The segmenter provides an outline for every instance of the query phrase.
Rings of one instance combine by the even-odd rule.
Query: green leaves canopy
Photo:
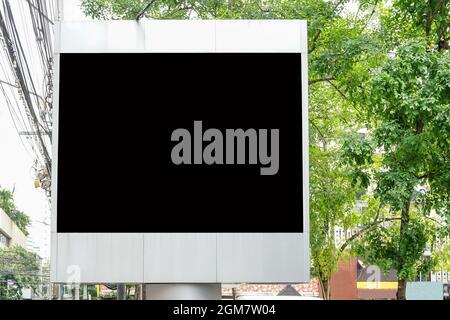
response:
[[[36,289],[39,279],[38,275],[39,267],[39,261],[37,255],[26,250],[21,247],[17,246],[16,247],[0,249],[0,300],[19,300],[22,296],[22,289],[27,288]]]
[[[30,224],[30,220],[28,215],[21,211],[17,209],[14,203],[14,198],[12,192],[8,190],[4,189],[0,189],[0,208],[3,210],[25,235],[28,235],[27,226],[31,225]]]

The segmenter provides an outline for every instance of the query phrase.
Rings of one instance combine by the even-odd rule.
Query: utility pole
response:
[[[63,0],[57,0],[56,3],[56,20],[57,22],[65,20],[64,19],[64,9]]]

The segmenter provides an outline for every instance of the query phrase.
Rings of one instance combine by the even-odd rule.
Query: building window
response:
[[[9,238],[1,232],[0,233],[0,248],[3,247],[9,247]]]

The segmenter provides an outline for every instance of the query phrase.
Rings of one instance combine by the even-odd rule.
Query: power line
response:
[[[24,53],[22,44],[18,35],[17,29],[12,14],[10,5],[8,0],[4,0],[4,6],[6,14],[6,17],[9,17],[9,26],[12,32],[9,32],[6,24],[7,21],[0,12],[0,28],[6,43],[6,47],[11,60],[13,69],[22,90],[26,105],[31,116],[33,125],[39,134],[41,130],[37,124],[39,120],[33,107],[33,104],[29,92],[26,78],[27,74],[30,78],[30,70],[27,61],[23,57]],[[38,134],[37,138],[39,141],[48,170],[50,173],[50,162],[51,164],[50,156],[43,140],[42,136]],[[24,71],[23,64],[27,72],[26,74]],[[31,83],[34,88],[33,81]]]
[[[0,79],[0,83],[3,84],[19,89],[22,88],[18,85],[16,85],[6,81]],[[38,94],[34,92],[29,92],[30,94],[35,96],[41,99],[41,101],[45,103],[45,101],[43,97]]]
[[[40,8],[36,7],[30,0],[26,0],[30,6],[31,7],[38,11],[40,13],[41,17],[45,18],[47,21],[53,25],[54,23],[47,15],[42,12]],[[40,2],[37,3],[40,4]]]
[[[52,98],[53,88],[53,30],[54,24],[52,19],[55,15],[53,0],[26,0],[29,11],[22,6],[22,1],[14,2],[14,11],[9,0],[0,0],[2,4],[0,8],[0,41],[3,46],[3,55],[0,51],[1,62],[6,58],[7,64],[0,63],[4,76],[0,83],[0,87],[14,124],[15,128],[21,139],[20,132],[33,132],[26,139],[35,155],[37,161],[45,171],[47,178],[51,180],[51,142],[53,102]],[[2,85],[7,85],[10,89],[10,96]],[[20,20],[20,29],[17,28],[16,17]],[[44,184],[49,188],[45,189],[50,196],[49,184]],[[4,69],[4,65],[8,65],[9,73]],[[35,84],[40,84],[40,92]],[[10,75],[15,79],[12,81]],[[15,93],[13,89],[18,89]],[[43,170],[38,168],[37,171]]]

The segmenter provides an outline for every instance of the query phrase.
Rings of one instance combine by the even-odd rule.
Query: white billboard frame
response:
[[[55,47],[53,133],[51,251],[51,281],[57,283],[231,283],[289,283],[308,282],[310,277],[309,224],[308,92],[307,41],[307,26],[304,20],[143,20],[138,21],[110,21],[56,22]],[[302,107],[303,189],[303,209],[303,233],[57,233],[57,191],[59,83],[59,58],[61,53],[153,53],[167,53],[266,52],[289,53],[301,53],[301,85]],[[123,218],[128,218],[125,212]]]

